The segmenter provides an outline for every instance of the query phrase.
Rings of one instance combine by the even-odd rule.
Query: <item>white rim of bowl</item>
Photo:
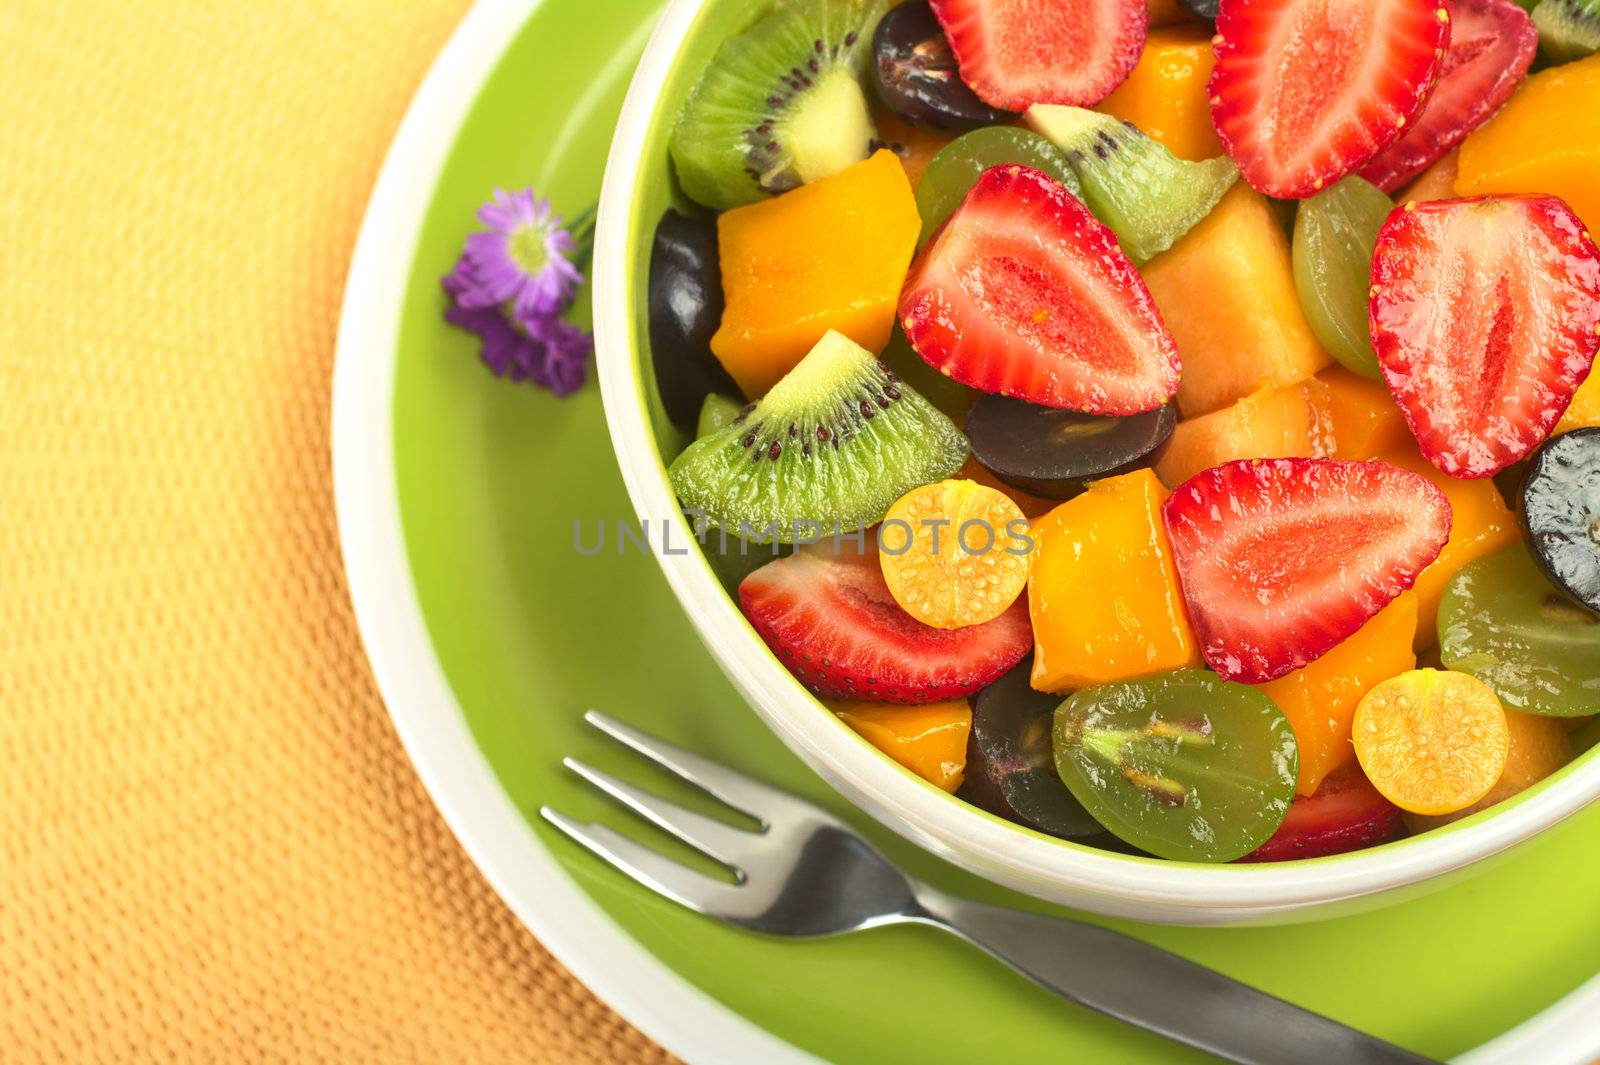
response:
[[[1540,793],[1478,824],[1425,836],[1402,845],[1314,862],[1200,868],[1097,853],[1024,832],[946,798],[889,765],[880,755],[819,713],[815,702],[776,660],[695,553],[669,555],[652,552],[706,645],[755,710],[806,763],[841,790],[877,800],[866,811],[890,828],[964,868],[1034,895],[1044,883],[1108,899],[1107,914],[1139,916],[1115,900],[1193,909],[1242,918],[1341,901],[1415,884],[1492,856],[1561,821],[1600,797],[1600,758],[1595,758]],[[679,510],[658,457],[632,347],[628,257],[638,250],[627,239],[634,191],[648,134],[675,57],[704,0],[672,0],[635,73],[608,159],[598,217],[593,290],[597,362],[607,421],[629,496],[640,521],[678,520]]]

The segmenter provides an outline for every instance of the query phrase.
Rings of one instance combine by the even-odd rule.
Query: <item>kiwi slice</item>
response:
[[[961,466],[969,452],[965,437],[948,418],[850,339],[831,330],[763,399],[742,411],[733,423],[695,441],[672,463],[668,476],[686,512],[756,543],[789,542],[862,529],[880,520],[893,502],[912,488],[947,478]]]
[[[706,396],[701,406],[696,425],[696,437],[706,436],[732,423],[746,405],[741,401],[728,396],[713,393]]]
[[[1079,108],[1053,105],[1035,105],[1025,114],[1028,124],[1065,153],[1083,188],[1082,201],[1116,235],[1126,255],[1139,266],[1171,246],[1210,211],[1240,176],[1237,166],[1224,155],[1204,161],[1185,161],[1132,125],[1110,116]]]
[[[1539,32],[1540,47],[1551,62],[1563,63],[1588,56],[1600,49],[1600,0],[1541,0],[1532,10],[1532,19]]]
[[[887,7],[887,0],[791,0],[720,46],[678,117],[669,146],[684,192],[699,203],[720,210],[750,203],[835,173],[866,157],[876,133],[864,91],[873,30]]]

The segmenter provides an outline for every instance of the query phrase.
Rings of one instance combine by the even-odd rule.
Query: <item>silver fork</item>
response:
[[[732,882],[701,874],[602,825],[579,823],[546,805],[540,814],[570,837],[639,883],[694,911],[763,934],[792,937],[824,936],[901,922],[932,925],[965,939],[1050,991],[1080,1005],[1243,1065],[1416,1065],[1430,1060],[1311,1012],[1131,937],[1095,925],[971,901],[944,893],[905,875],[844,823],[808,802],[591,710],[584,717],[596,729],[759,823],[756,831],[745,831],[652,794],[573,758],[563,759],[568,768],[617,802],[731,870]]]

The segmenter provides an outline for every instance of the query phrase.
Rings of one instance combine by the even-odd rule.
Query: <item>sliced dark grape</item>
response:
[[[1590,609],[1600,613],[1600,427],[1578,429],[1546,442],[1533,458],[1523,490],[1522,518],[1536,562],[1554,585]]]
[[[1214,21],[1218,15],[1220,0],[1181,0],[1184,6],[1194,14],[1209,21]]]
[[[680,428],[693,433],[704,398],[711,393],[740,396],[738,387],[710,350],[710,340],[719,325],[724,303],[720,273],[716,225],[711,218],[690,217],[668,208],[658,225],[651,253],[648,296],[649,332],[658,391],[669,419]]]
[[[1106,417],[1044,407],[1001,395],[985,394],[974,402],[964,427],[977,460],[1006,483],[1041,497],[1063,499],[1076,495],[1087,482],[1137,468],[1169,437],[1176,423],[1175,407],[1169,404],[1152,411],[1125,417]]]
[[[1104,833],[1104,829],[1078,802],[1056,772],[1053,755],[1052,718],[1063,697],[1033,690],[1029,682],[1032,668],[1031,656],[972,699],[973,716],[963,797],[999,816],[1056,836],[1080,839]]]
[[[871,79],[881,104],[914,127],[965,130],[1009,120],[1013,115],[987,106],[960,78],[956,61],[943,30],[927,2],[908,2],[893,8],[879,22],[873,38]]]

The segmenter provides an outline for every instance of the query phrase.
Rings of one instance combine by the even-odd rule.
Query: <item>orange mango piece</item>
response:
[[[1031,684],[1037,690],[1059,692],[1201,664],[1198,645],[1185,611],[1160,508],[1167,494],[1151,470],[1143,469],[1094,483],[1086,492],[1056,508],[1033,524],[1034,560],[1028,585],[1029,607],[1036,640]]]
[[[1467,137],[1461,146],[1455,192],[1463,197],[1498,193],[1540,193],[1560,196],[1592,230],[1600,230],[1600,111],[1600,54],[1580,61],[1550,68],[1528,78],[1494,118]]]
[[[897,298],[922,225],[905,171],[893,152],[883,150],[841,172],[770,199],[724,212],[717,221],[725,307],[721,323],[710,348],[749,399],[757,399],[782,377],[832,328],[877,354],[889,341]]]
[[[1425,476],[1443,491],[1452,508],[1452,527],[1450,537],[1437,559],[1420,573],[1413,587],[1419,598],[1418,623],[1415,646],[1420,651],[1437,642],[1436,624],[1438,608],[1445,586],[1461,567],[1482,556],[1519,540],[1521,535],[1514,516],[1490,479],[1457,479],[1438,470],[1412,445],[1383,454],[1382,459]]]
[[[1333,362],[1316,341],[1307,325],[1294,287],[1288,238],[1267,199],[1240,181],[1210,213],[1171,248],[1143,267],[1144,280],[1178,346],[1184,370],[1176,400],[1184,417],[1192,418],[1226,407],[1264,387],[1301,383]]]
[[[915,128],[887,110],[876,113],[875,122],[880,140],[890,147],[899,157],[913,191],[918,187],[922,176],[932,158],[954,138],[954,134]]]
[[[1154,465],[1155,473],[1168,488],[1174,488],[1197,473],[1232,460],[1249,458],[1316,457],[1320,454],[1317,419],[1304,385],[1295,384],[1277,388],[1264,388],[1226,408],[1178,423]]]
[[[1600,371],[1592,369],[1590,375],[1578,388],[1567,410],[1553,432],[1557,434],[1585,427],[1600,426]]]
[[[1417,621],[1417,596],[1410,592],[1402,594],[1371,619],[1357,632],[1308,665],[1260,687],[1287,715],[1295,734],[1299,750],[1298,795],[1312,795],[1330,773],[1356,760],[1351,740],[1352,723],[1359,700],[1377,684],[1414,668],[1417,662],[1411,645]]]
[[[1455,198],[1455,184],[1459,169],[1459,148],[1448,153],[1415,178],[1411,184],[1399,192],[1394,198],[1397,205],[1409,202],[1423,202]]]
[[[1126,80],[1097,106],[1098,110],[1133,124],[1183,159],[1200,160],[1225,154],[1212,123],[1208,83],[1215,60],[1209,27],[1187,22],[1150,31],[1142,56]]]
[[[1352,740],[1363,771],[1385,798],[1407,812],[1425,815],[1450,814],[1469,807],[1491,792],[1508,762],[1509,732],[1506,714],[1497,696],[1481,680],[1464,673],[1421,668],[1400,674],[1375,686],[1359,701],[1352,727]]]
[[[1411,437],[1403,416],[1384,383],[1364,378],[1338,365],[1323,370],[1307,383],[1307,394],[1317,421],[1322,456],[1343,460],[1366,460],[1406,446]]]
[[[904,706],[865,702],[829,704],[843,721],[870,743],[905,768],[945,791],[954,793],[963,781],[973,711],[965,699],[917,706]]]
[[[1430,817],[1408,814],[1406,821],[1413,832],[1422,832],[1469,816],[1499,803],[1527,789],[1564,767],[1574,755],[1567,719],[1536,715],[1505,709],[1509,742],[1506,764],[1497,782],[1484,797],[1477,802],[1454,813]]]

